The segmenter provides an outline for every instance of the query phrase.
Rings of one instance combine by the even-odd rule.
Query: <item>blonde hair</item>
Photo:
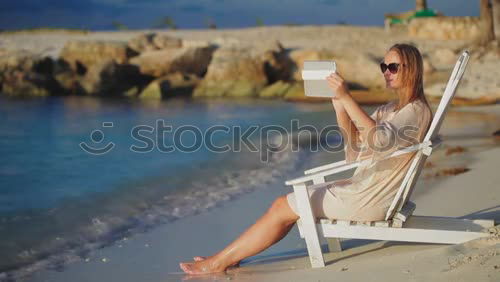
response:
[[[421,54],[417,48],[408,44],[394,44],[388,51],[394,51],[399,55],[401,62],[399,70],[403,84],[404,93],[403,97],[399,99],[399,103],[396,107],[397,111],[407,104],[415,100],[419,99],[426,104],[429,105],[425,97],[423,87],[423,60]]]

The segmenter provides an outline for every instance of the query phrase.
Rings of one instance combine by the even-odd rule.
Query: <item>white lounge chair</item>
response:
[[[341,247],[338,238],[364,239],[429,243],[456,244],[468,241],[476,238],[488,236],[484,229],[494,226],[494,220],[471,220],[446,217],[417,216],[412,214],[416,206],[409,199],[425,162],[435,148],[440,145],[441,141],[438,133],[448,107],[455,93],[456,88],[464,73],[470,54],[465,50],[457,61],[429,129],[422,143],[396,151],[386,158],[417,151],[398,191],[383,221],[371,222],[363,222],[332,220],[313,217],[309,196],[306,187],[311,183],[316,184],[325,183],[325,177],[354,168],[370,160],[360,161],[346,164],[346,160],[322,166],[305,171],[306,176],[286,181],[285,185],[292,185],[301,219],[297,222],[301,238],[305,239],[312,267],[321,267],[325,266],[320,244],[320,238],[327,238],[330,251],[340,251]]]

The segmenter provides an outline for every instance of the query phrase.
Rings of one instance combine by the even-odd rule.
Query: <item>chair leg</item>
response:
[[[314,234],[312,230],[309,228],[307,228],[305,234],[305,239],[308,252],[312,268],[317,268],[324,267],[325,265],[321,248],[317,234]]]
[[[325,266],[315,221],[312,211],[311,207],[308,193],[305,184],[302,184],[294,186],[294,191],[301,219],[302,229],[308,252],[312,267],[314,268],[321,267]]]
[[[330,253],[336,252],[340,252],[342,251],[342,247],[339,238],[327,238],[328,248]]]

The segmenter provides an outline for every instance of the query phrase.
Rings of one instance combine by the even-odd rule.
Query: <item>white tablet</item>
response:
[[[302,73],[302,78],[304,82],[305,95],[309,97],[334,97],[335,95],[332,89],[328,85],[326,78],[327,76],[336,71],[336,63],[333,61],[304,61]]]

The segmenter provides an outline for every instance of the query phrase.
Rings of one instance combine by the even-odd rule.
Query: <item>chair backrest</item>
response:
[[[433,139],[438,133],[440,128],[446,112],[451,101],[455,94],[457,86],[464,74],[469,58],[469,52],[464,50],[457,62],[451,75],[445,90],[428,131],[424,139],[426,141]]]
[[[464,50],[456,63],[445,90],[428,130],[424,138],[423,142],[430,141],[435,143],[438,139],[438,133],[441,126],[450,103],[455,94],[458,85],[465,71],[469,58],[469,52]],[[396,212],[400,211],[411,195],[424,164],[428,156],[423,153],[421,148],[416,154],[404,178],[402,183],[393,200],[389,209],[386,214],[385,221],[393,217]]]

